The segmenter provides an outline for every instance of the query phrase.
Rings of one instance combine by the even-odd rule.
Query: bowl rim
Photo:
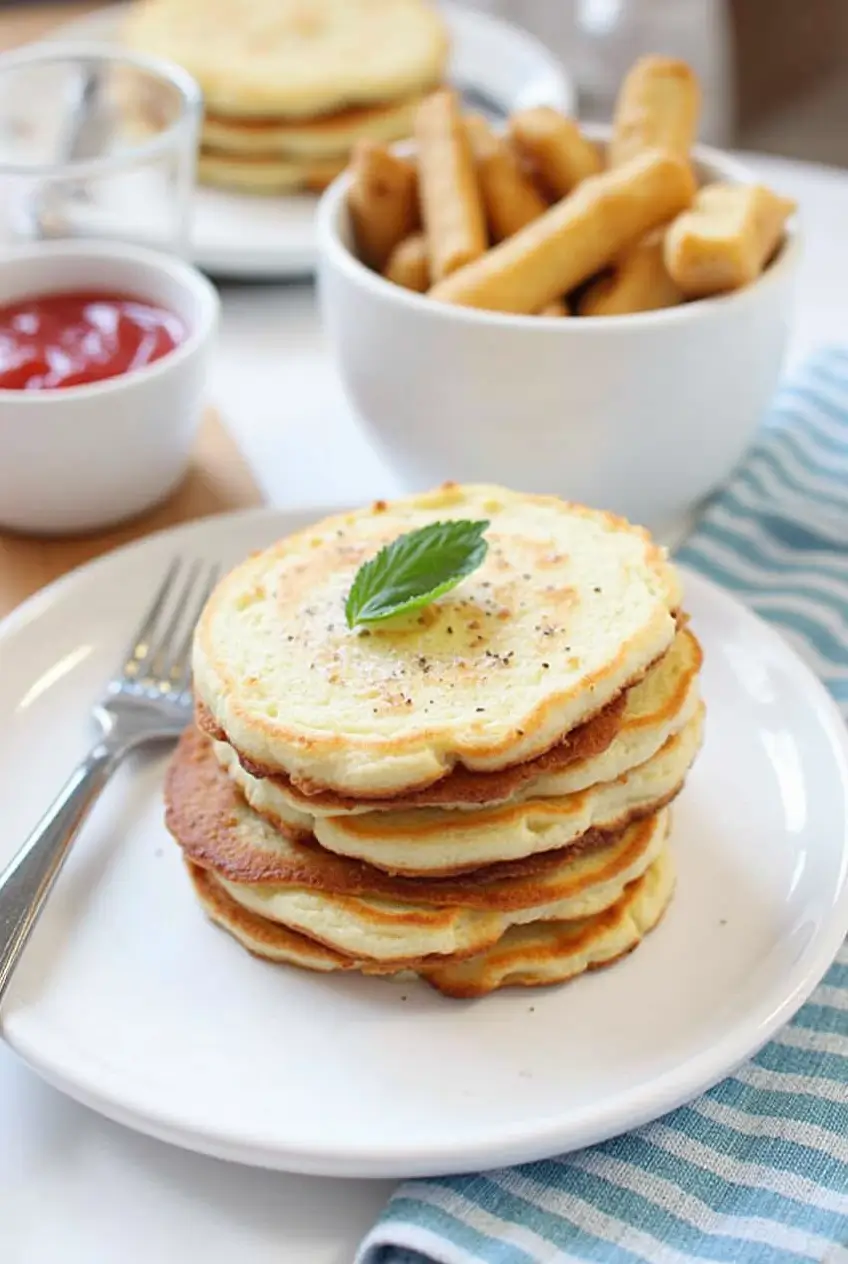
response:
[[[662,309],[590,319],[576,315],[550,316],[497,312],[440,302],[392,283],[363,264],[342,241],[340,225],[345,209],[344,200],[350,181],[349,171],[344,170],[327,188],[320,199],[316,214],[316,231],[320,260],[329,262],[344,273],[350,280],[386,302],[396,302],[431,319],[451,320],[459,324],[477,324],[494,328],[566,330],[572,335],[584,337],[602,337],[606,334],[665,326],[669,324],[720,318],[726,308],[752,302],[796,265],[800,254],[801,236],[794,214],[786,226],[784,242],[777,255],[754,282],[738,290]],[[743,161],[707,145],[695,145],[693,154],[696,164],[710,172],[715,181],[737,184],[757,184],[753,174]],[[584,131],[594,139],[606,139],[612,132],[608,124],[586,124]]]
[[[194,266],[178,258],[146,248],[107,242],[62,240],[21,246],[0,257],[0,283],[7,268],[26,262],[50,259],[105,260],[136,265],[152,275],[168,277],[196,301],[197,319],[181,343],[152,363],[103,380],[47,390],[32,390],[0,387],[0,408],[45,406],[57,408],[64,401],[78,401],[116,394],[176,370],[187,360],[213,335],[219,319],[220,299],[213,284]],[[39,282],[24,283],[20,291],[20,299],[71,291],[58,277],[46,281],[43,291]],[[108,292],[108,280],[93,287]],[[0,306],[17,301],[13,297],[0,299]]]

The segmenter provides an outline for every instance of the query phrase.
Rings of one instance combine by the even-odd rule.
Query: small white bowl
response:
[[[137,515],[166,497],[183,478],[202,411],[209,356],[218,322],[219,302],[215,288],[192,266],[152,251],[116,244],[61,241],[23,247],[0,259],[0,305],[31,296],[78,290],[129,294],[159,304],[181,318],[188,330],[187,337],[172,351],[145,368],[92,384],[44,391],[0,390],[0,526],[20,532],[54,534],[89,532]]]
[[[404,480],[415,489],[448,480],[500,482],[528,492],[549,492],[617,512],[662,534],[674,534],[697,503],[724,481],[750,443],[778,382],[787,336],[799,245],[791,229],[779,255],[755,284],[733,294],[656,312],[608,318],[546,318],[504,315],[439,303],[386,282],[355,259],[345,201],[349,178],[343,174],[325,193],[318,211],[319,279],[325,328],[348,396]],[[750,183],[751,177],[737,162],[711,149],[696,150],[700,180]]]

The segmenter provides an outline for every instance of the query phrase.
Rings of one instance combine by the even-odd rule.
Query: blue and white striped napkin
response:
[[[562,1158],[479,1175],[409,1182],[400,1188],[361,1247],[357,1264],[563,1264],[567,1261],[602,1261],[606,1264],[689,1264],[693,1261],[738,1261],[742,1264],[848,1264],[848,947],[843,947],[827,977],[792,1022],[744,1068],[696,1101],[635,1132]],[[784,387],[750,457],[707,511],[679,558],[737,593],[762,616],[778,625],[816,670],[848,716],[848,350],[822,353]]]

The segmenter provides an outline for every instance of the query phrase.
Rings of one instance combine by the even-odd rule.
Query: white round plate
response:
[[[246,279],[279,279],[309,274],[317,264],[313,221],[317,198],[307,194],[272,197],[243,195],[199,186],[194,197],[193,255],[196,265],[217,276]],[[550,104],[570,114],[574,104],[573,88],[561,64],[540,42],[526,32],[494,17],[445,2],[442,7],[451,34],[452,50],[448,80],[467,93],[474,109],[489,101],[502,115],[531,105]],[[50,42],[103,42],[117,45],[129,5],[117,4],[58,26],[49,33]]]
[[[597,1141],[664,1113],[729,1073],[793,1014],[823,974],[848,929],[848,781],[845,726],[824,690],[783,639],[728,596],[698,577],[688,576],[687,606],[706,651],[707,743],[675,811],[674,844],[679,864],[678,893],[664,921],[636,952],[610,969],[549,990],[510,990],[471,1004],[442,998],[423,983],[315,975],[258,961],[203,918],[162,820],[163,756],[137,760],[116,779],[79,839],[15,977],[2,1012],[3,1036],[32,1067],[60,1089],[118,1121],[186,1147],[243,1162],[314,1174],[368,1177],[443,1173],[539,1158]],[[86,715],[169,561],[177,553],[229,563],[316,517],[262,511],[184,526],[107,556],[39,594],[0,626],[0,865],[8,860],[92,738]]]

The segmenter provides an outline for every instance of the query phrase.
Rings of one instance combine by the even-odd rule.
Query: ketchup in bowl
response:
[[[187,328],[175,314],[155,304],[133,296],[108,292],[70,292],[35,296],[0,306],[0,389],[38,391],[84,385],[111,378],[148,366],[173,350],[186,338]]]

